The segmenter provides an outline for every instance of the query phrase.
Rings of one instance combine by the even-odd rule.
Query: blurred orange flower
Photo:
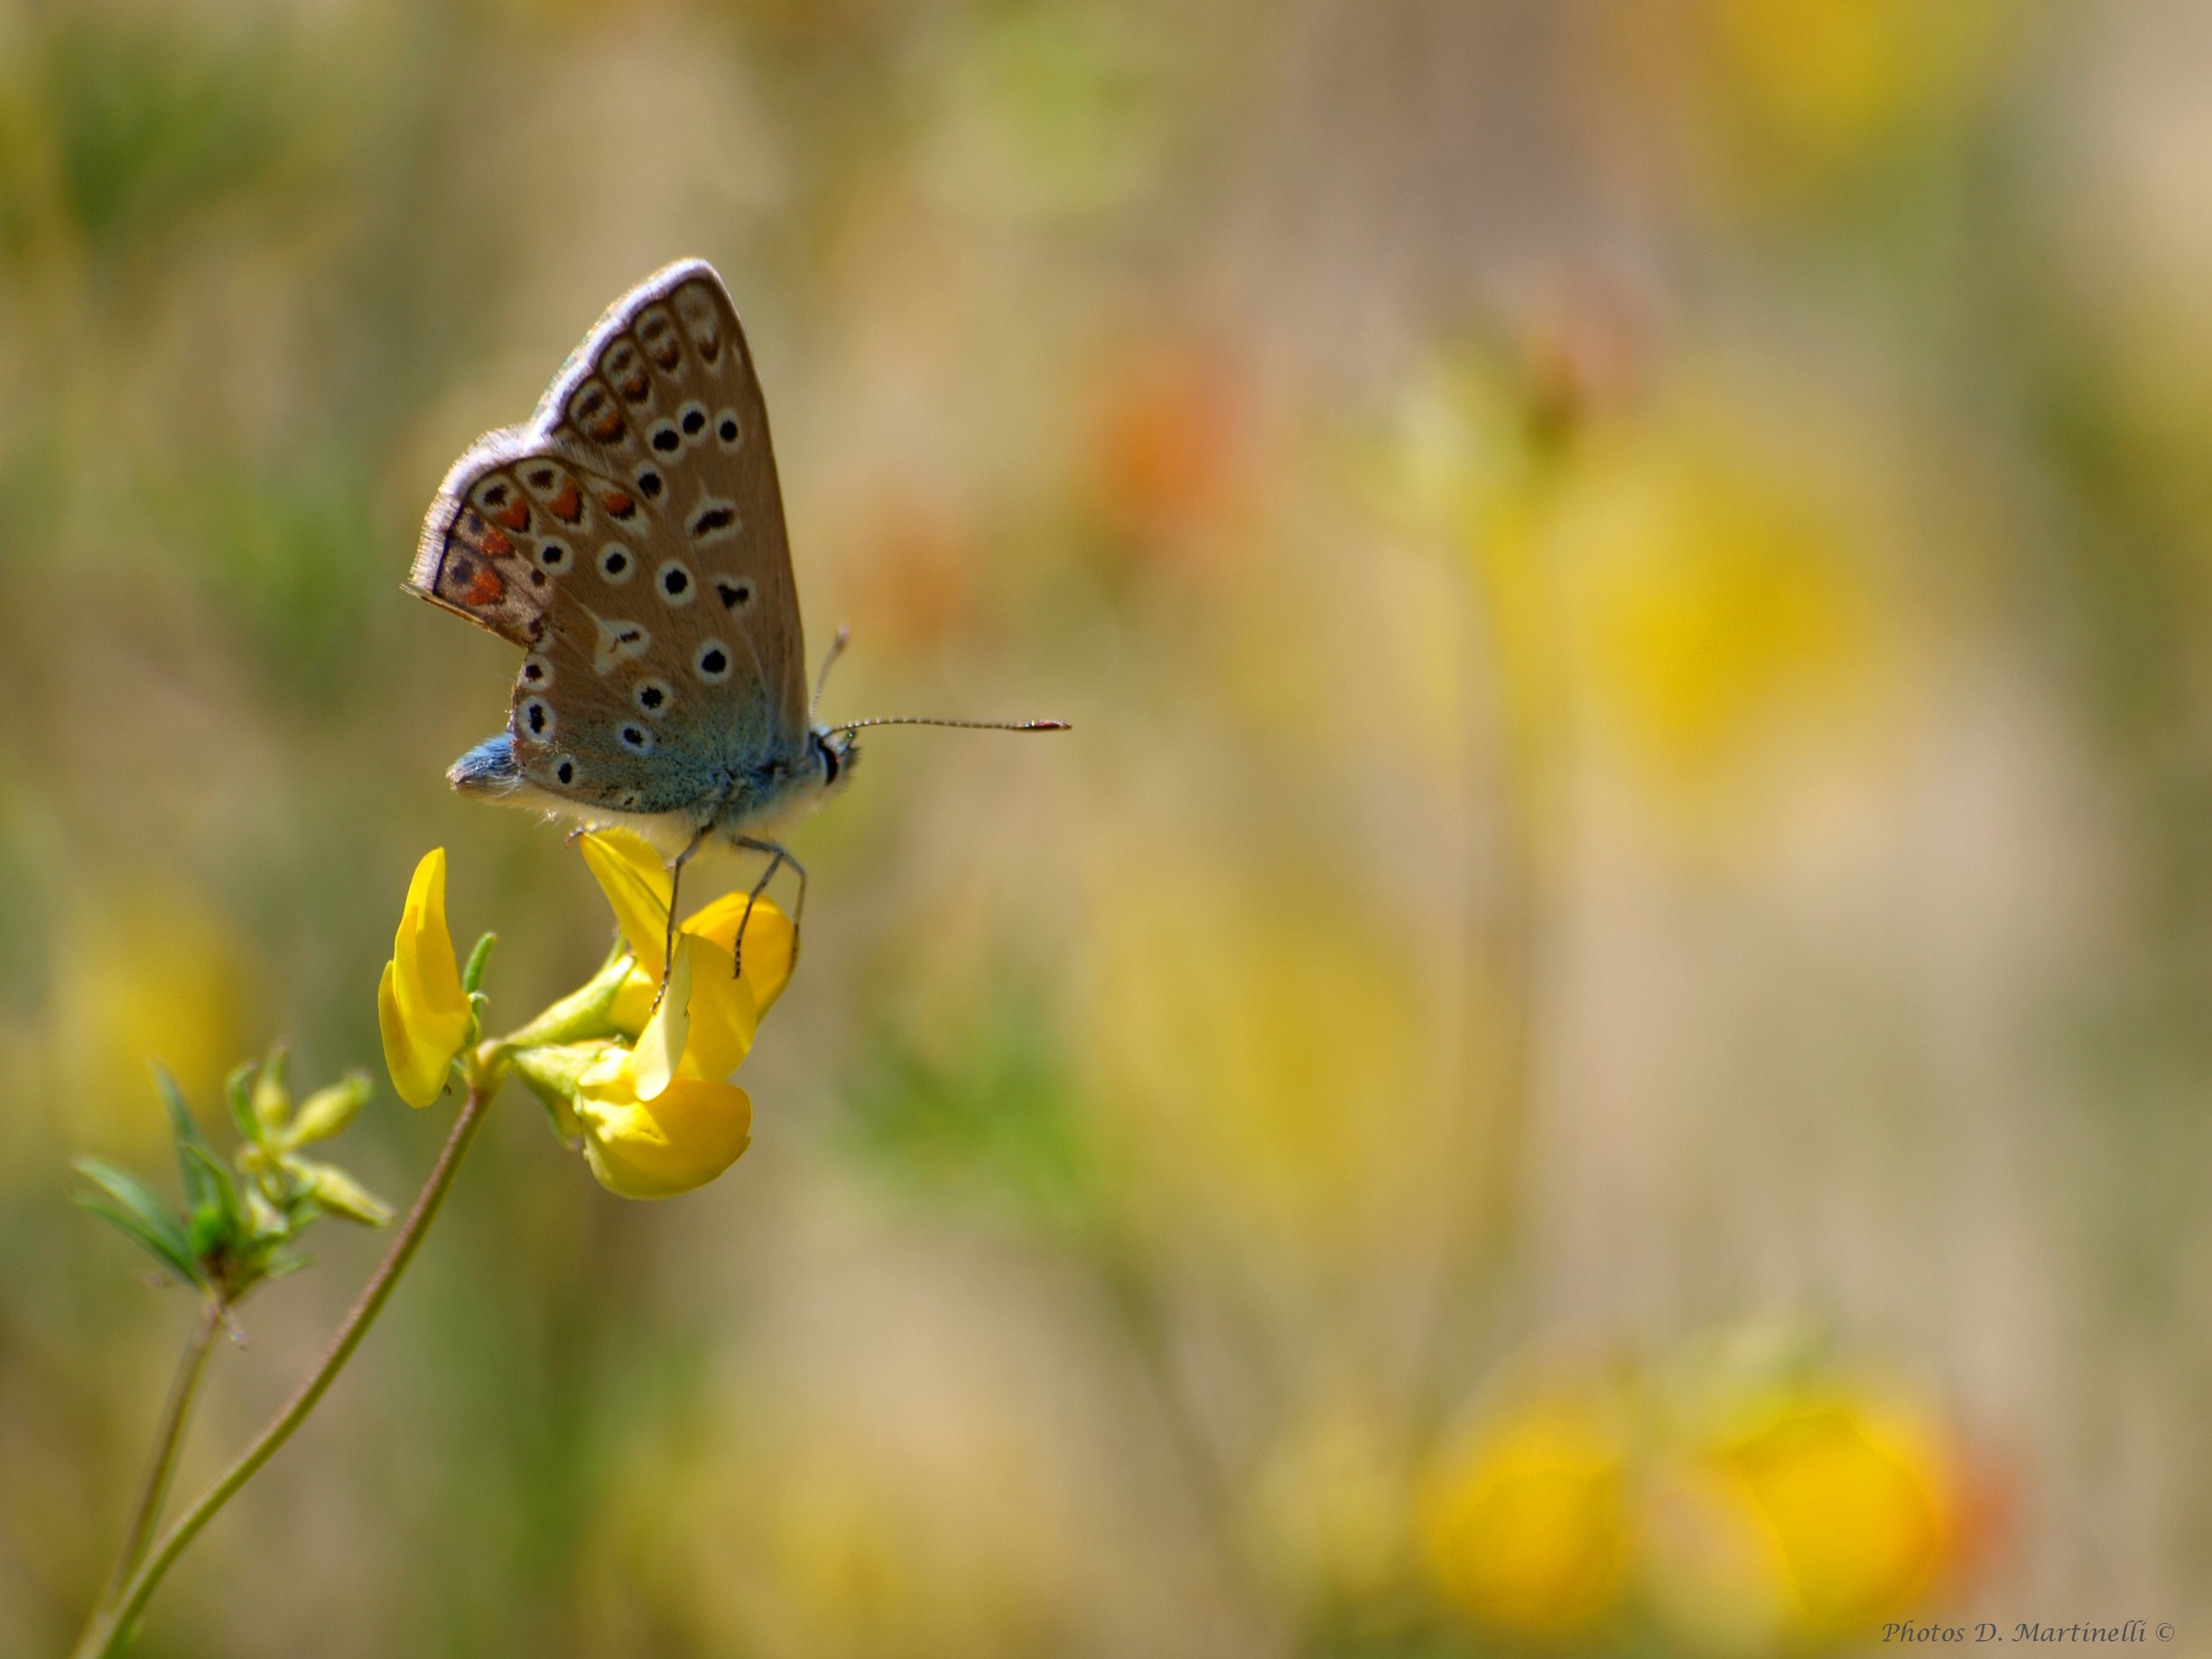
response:
[[[1250,413],[1240,377],[1223,356],[1195,346],[1162,341],[1118,359],[1102,373],[1095,388],[1088,462],[1092,496],[1108,529],[1144,551],[1154,552],[1201,532],[1236,498],[1250,450]]]

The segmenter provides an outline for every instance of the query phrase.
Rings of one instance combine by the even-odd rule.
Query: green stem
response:
[[[116,1599],[142,1557],[164,1502],[183,1441],[185,1425],[218,1331],[221,1329],[226,1306],[218,1295],[208,1294],[182,1349],[158,1425],[150,1461],[121,1551],[96,1606],[104,1608]]]
[[[475,1080],[437,1161],[383,1260],[356,1302],[325,1356],[289,1401],[202,1497],[167,1532],[109,1605],[98,1608],[74,1651],[74,1659],[108,1659],[123,1651],[135,1622],[169,1568],[215,1514],[262,1468],[312,1411],[376,1320],[434,1218],[497,1089],[497,1080]]]

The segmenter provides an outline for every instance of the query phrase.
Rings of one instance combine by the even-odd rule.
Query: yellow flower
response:
[[[1750,1399],[1679,1461],[1660,1486],[1670,1513],[1661,1565],[1679,1621],[1768,1642],[1787,1637],[1817,1643],[1857,1635],[1919,1608],[1947,1577],[1957,1541],[1956,1482],[1938,1439],[1916,1417],[1829,1383],[1783,1385]]]
[[[608,1016],[612,1025],[635,1039],[628,1047],[612,1043],[580,1075],[573,1109],[593,1174],[610,1191],[627,1197],[655,1198],[689,1191],[720,1175],[749,1145],[749,1097],[726,1080],[747,1058],[762,1015],[788,983],[795,937],[787,917],[765,899],[756,905],[746,929],[742,974],[732,956],[746,895],[730,894],[705,907],[676,931],[677,950],[663,974],[672,883],[652,849],[636,836],[618,831],[585,836],[582,853],[616,913],[635,963]]]
[[[1427,1485],[1419,1519],[1424,1557],[1434,1583],[1453,1604],[1488,1624],[1529,1637],[1559,1636],[1588,1628],[1618,1608],[1626,1589],[1632,1544],[1628,1451],[1617,1415],[1597,1401],[1566,1395],[1539,1399],[1489,1422],[1439,1462]]]
[[[416,1108],[427,1106],[441,1094],[451,1062],[466,1043],[473,1022],[472,1006],[463,988],[445,918],[445,852],[441,847],[425,855],[414,869],[395,940],[394,956],[385,969],[378,991],[378,1013],[386,1064],[398,1094]]]
[[[670,1080],[650,1100],[640,1100],[629,1052],[612,1046],[581,1080],[575,1106],[588,1163],[602,1186],[622,1197],[647,1199],[673,1196],[707,1183],[734,1162],[748,1146],[752,1108],[747,1092],[728,1083],[681,1077]]]
[[[586,861],[614,911],[635,964],[614,1005],[609,1019],[618,1029],[633,1035],[642,1029],[657,996],[662,978],[672,883],[657,855],[643,839],[625,830],[609,830],[585,835],[579,843]],[[795,937],[790,921],[771,900],[761,899],[746,924],[741,980],[750,994],[755,1021],[773,1006],[788,982],[795,955]],[[747,903],[746,894],[733,893],[709,904],[680,925],[679,932],[711,941],[721,949],[724,964],[730,963]]]

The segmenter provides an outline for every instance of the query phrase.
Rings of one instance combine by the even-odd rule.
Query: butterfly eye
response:
[[[733,411],[726,409],[720,413],[715,422],[715,432],[720,442],[727,448],[736,448],[740,435],[739,424]]]
[[[637,708],[649,718],[656,719],[665,718],[673,701],[674,690],[665,680],[650,679],[639,681],[633,692],[633,701]]]
[[[665,600],[672,607],[688,606],[695,597],[695,584],[688,569],[680,561],[671,560],[662,565],[656,576],[656,583]]]
[[[553,672],[549,661],[540,654],[533,653],[525,657],[521,672],[521,678],[525,683],[543,689],[552,684]]]
[[[626,723],[619,728],[618,734],[618,740],[624,747],[639,755],[652,753],[655,744],[652,734],[641,726]]]
[[[718,684],[728,681],[730,672],[730,658],[727,648],[720,641],[710,640],[702,645],[694,655],[693,663],[694,672],[702,681],[711,684]]]
[[[598,557],[598,569],[602,579],[610,585],[622,585],[628,580],[633,572],[633,561],[627,549],[618,543],[611,543],[601,550]]]
[[[554,732],[556,724],[555,717],[548,702],[542,698],[530,698],[522,702],[519,712],[523,728],[533,740],[543,742],[550,740]]]
[[[567,544],[557,540],[548,539],[541,542],[537,550],[537,561],[545,571],[556,574],[567,568],[572,551]]]

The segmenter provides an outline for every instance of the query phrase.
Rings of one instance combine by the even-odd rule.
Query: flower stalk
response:
[[[142,1488],[121,1551],[96,1607],[105,1608],[116,1600],[143,1555],[163,1506],[183,1442],[185,1428],[218,1332],[222,1329],[228,1308],[219,1296],[207,1295],[182,1348],[159,1423]]]
[[[325,1356],[286,1404],[199,1500],[174,1523],[143,1562],[131,1571],[118,1595],[104,1599],[73,1652],[73,1659],[107,1659],[124,1651],[137,1617],[170,1567],[206,1525],[288,1440],[321,1400],[376,1321],[436,1216],[502,1079],[496,1070],[472,1068],[469,1089],[460,1114],[420,1193],[393,1237],[390,1248],[352,1307]]]

